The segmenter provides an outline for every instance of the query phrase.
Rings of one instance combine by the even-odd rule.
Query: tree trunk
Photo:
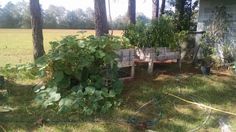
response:
[[[95,17],[95,24],[96,36],[104,36],[104,35],[109,33],[107,18],[106,9],[106,5],[105,0],[94,0]]]
[[[152,0],[152,18],[153,20],[158,19],[159,15],[159,0]]]
[[[165,9],[166,0],[162,0],[161,8],[160,13],[161,17],[164,13]]]
[[[129,23],[131,24],[135,24],[136,22],[136,0],[129,0],[128,3],[128,11]]]
[[[31,20],[32,29],[33,45],[34,49],[33,53],[34,59],[35,60],[40,57],[44,55],[45,53],[43,43],[43,39],[42,24],[43,26],[42,22],[41,9],[39,2],[39,0],[30,0],[30,4]]]

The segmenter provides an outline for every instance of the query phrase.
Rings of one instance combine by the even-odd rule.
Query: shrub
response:
[[[125,42],[123,39],[116,37],[100,37],[90,36],[86,38],[79,39],[75,36],[68,36],[59,41],[51,42],[51,49],[48,54],[38,60],[38,64],[37,65],[40,69],[40,71],[45,81],[45,85],[41,87],[36,90],[37,95],[36,100],[38,103],[45,107],[50,107],[58,109],[59,112],[78,111],[83,114],[88,115],[93,114],[97,112],[105,112],[115,106],[119,104],[118,97],[121,92],[122,88],[122,84],[119,80],[117,76],[117,62],[115,61],[116,55],[114,51],[121,48],[121,43]]]
[[[128,25],[124,31],[124,32],[123,36],[129,39],[130,40],[130,44],[137,47],[142,48],[146,47],[150,47],[154,46],[149,42],[149,31],[148,26],[143,23],[138,21],[134,26],[134,24]]]
[[[155,47],[163,47],[176,48],[177,45],[175,31],[175,27],[172,21],[169,17],[160,17],[159,20],[154,20],[152,23],[151,27],[149,29],[150,35],[150,39],[149,41],[153,44],[151,45],[155,45]]]
[[[131,44],[134,46],[141,48],[156,47],[163,47],[176,48],[178,44],[177,42],[178,40],[177,36],[175,32],[175,27],[170,17],[162,17],[158,20],[154,20],[151,24],[145,24],[141,22],[137,22],[137,24],[135,25],[129,25],[124,32],[123,36],[129,39]]]
[[[32,80],[37,79],[38,71],[38,70],[35,66],[35,64],[29,63],[27,64],[22,64],[14,65],[8,64],[1,68],[0,69],[1,74],[5,76],[8,80],[14,80],[16,79],[21,80],[28,79]]]
[[[208,33],[204,33],[201,38],[200,40],[200,44],[202,56],[201,55],[202,59],[201,57],[202,61],[202,65],[211,65],[213,61],[216,61],[215,56],[214,56],[216,52],[215,45],[216,41],[216,37],[211,34],[207,32]]]

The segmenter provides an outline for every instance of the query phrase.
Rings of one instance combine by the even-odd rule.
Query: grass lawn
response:
[[[165,93],[171,93],[188,100],[208,105],[212,107],[236,113],[236,80],[235,82],[236,77],[226,73],[216,72],[212,75],[208,76],[199,75],[197,70],[192,73],[183,71],[181,74],[176,74],[176,70],[168,70],[171,69],[176,69],[172,66],[169,65],[165,66],[158,66],[158,70],[153,76],[147,75],[143,68],[137,68],[136,77],[135,79],[125,82],[125,87],[122,96],[123,101],[121,106],[106,114],[97,115],[93,117],[84,117],[74,113],[70,113],[66,115],[60,115],[52,110],[42,110],[36,108],[33,101],[34,95],[32,91],[34,83],[26,82],[18,84],[14,82],[8,82],[5,88],[9,90],[9,94],[6,94],[6,90],[1,90],[0,97],[0,106],[7,106],[12,108],[12,111],[4,113],[0,111],[0,130],[4,129],[7,131],[37,131],[58,132],[63,131],[104,132],[122,132],[143,131],[147,129],[163,132],[175,131],[176,132],[183,132],[192,130],[196,130],[202,132],[214,132],[220,131],[218,121],[223,118],[228,120],[233,130],[236,130],[236,116],[226,114],[219,112],[207,110],[202,107],[184,102],[171,96],[166,95]],[[154,121],[153,125],[147,128],[141,124],[147,121]],[[126,123],[135,120],[140,123],[137,124],[133,123]]]
[[[167,93],[177,95],[178,97],[226,111],[236,113],[236,77],[228,72],[224,72],[214,71],[212,75],[206,76],[199,74],[199,70],[195,69],[188,65],[183,65],[183,70],[180,74],[175,65],[158,65],[155,69],[155,74],[151,76],[146,73],[146,70],[141,67],[136,67],[136,74],[134,79],[124,82],[125,86],[121,99],[123,100],[121,106],[108,113],[98,115],[91,117],[85,117],[75,113],[69,113],[64,115],[58,114],[52,110],[39,109],[35,105],[33,87],[40,81],[36,80],[8,79],[4,89],[0,89],[0,131],[17,131],[62,132],[80,131],[87,132],[129,132],[144,131],[148,129],[160,132],[167,132],[171,131],[178,132],[192,131],[194,130],[202,132],[216,132],[220,131],[219,124],[219,120],[223,119],[228,121],[231,126],[231,131],[236,131],[236,116],[235,116],[212,110],[206,109],[200,105],[195,105],[187,103],[167,94]],[[32,61],[32,49],[31,30],[13,29],[0,29],[0,67],[6,64],[18,64]],[[53,40],[57,40],[66,35],[77,34],[78,30],[44,30],[44,35],[45,49],[49,50],[49,41]],[[94,31],[87,31],[84,35],[94,34]],[[121,35],[122,31],[115,31],[115,35]],[[147,122],[150,125],[147,127]]]
[[[31,30],[29,29],[0,29],[0,67],[5,65],[6,64],[16,64],[28,62],[32,62],[33,58],[33,50],[32,37]],[[61,37],[68,35],[73,35],[80,34],[77,32],[82,31],[86,31],[83,35],[87,36],[90,35],[95,34],[94,30],[69,30],[49,29],[45,29],[44,31],[43,29],[44,39],[44,45],[46,52],[50,47],[49,42],[52,41],[61,39]],[[114,31],[114,35],[119,35],[119,37],[122,33],[122,31]]]

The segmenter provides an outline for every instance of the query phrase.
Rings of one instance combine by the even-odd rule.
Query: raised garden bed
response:
[[[175,51],[171,51],[169,48],[165,47],[160,47],[158,48],[145,48],[139,49],[141,48],[136,49],[136,55],[135,62],[138,63],[148,63],[148,72],[151,73],[153,72],[153,67],[154,63],[170,63],[174,62],[177,63],[180,58],[180,52]]]
[[[130,73],[127,77],[127,75],[123,76],[121,74],[120,78],[123,79],[129,79],[134,77],[135,71],[134,67],[135,65],[134,66],[135,50],[133,49],[121,49],[117,51],[116,52],[116,53],[118,56],[117,60],[118,64],[118,68],[120,68],[120,72],[122,72],[122,69],[125,69],[130,68]]]

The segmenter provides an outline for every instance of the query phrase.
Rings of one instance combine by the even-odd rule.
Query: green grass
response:
[[[33,102],[34,95],[32,91],[34,83],[28,82],[17,84],[14,82],[8,82],[6,86],[10,94],[4,96],[3,89],[0,95],[0,106],[9,106],[16,109],[7,113],[0,113],[0,126],[9,131],[54,131],[58,132],[63,131],[81,131],[108,132],[113,131],[117,132],[140,131],[145,131],[136,125],[128,124],[127,121],[130,117],[138,119],[140,122],[157,119],[159,122],[149,129],[157,131],[166,132],[172,131],[179,132],[185,132],[201,126],[198,131],[212,131],[210,132],[220,131],[218,122],[221,117],[228,117],[233,130],[236,130],[236,117],[234,116],[214,111],[210,112],[198,106],[189,104],[172,97],[164,94],[165,93],[171,93],[183,98],[208,105],[220,109],[236,113],[236,83],[235,81],[236,77],[230,74],[225,74],[217,72],[209,76],[204,76],[195,72],[193,73],[185,72],[178,74],[174,71],[168,70],[174,67],[165,67],[162,71],[152,76],[147,75],[143,69],[137,68],[136,78],[125,82],[125,88],[122,95],[123,102],[121,106],[106,114],[97,115],[93,117],[84,117],[78,114],[72,113],[65,115],[56,114],[56,112],[52,110],[48,110],[38,109]],[[144,107],[136,114],[138,108],[154,98],[154,101]],[[42,118],[48,121],[42,124],[35,124],[36,121]],[[208,116],[210,117],[202,127],[201,125]]]
[[[192,68],[184,65],[183,72],[179,75],[175,67],[169,66],[158,67],[158,71],[154,76],[147,75],[145,71],[141,68],[136,68],[136,72],[135,79],[125,82],[125,87],[121,98],[123,101],[121,106],[106,114],[97,115],[93,117],[84,117],[75,113],[70,113],[65,115],[61,115],[52,110],[46,110],[35,107],[34,96],[33,88],[40,80],[15,79],[9,77],[4,90],[0,88],[0,132],[3,129],[7,131],[36,131],[59,132],[63,131],[104,132],[113,132],[145,131],[136,125],[128,124],[127,121],[131,117],[137,119],[141,122],[148,120],[159,120],[156,124],[149,129],[162,132],[170,132],[168,131],[183,132],[188,131],[201,126],[198,131],[204,132],[209,131],[211,132],[220,131],[218,121],[221,117],[227,117],[233,130],[236,131],[236,117],[234,116],[214,111],[210,113],[201,107],[189,104],[172,97],[163,93],[171,93],[183,98],[208,105],[220,109],[236,113],[236,77],[230,74],[216,72],[212,75],[208,76],[203,76]],[[0,67],[6,64],[18,64],[32,61],[32,49],[31,30],[13,29],[0,29]],[[77,30],[44,30],[44,45],[47,52],[49,48],[49,41],[57,40],[66,35],[77,34]],[[9,112],[2,112],[4,106],[14,108]],[[137,109],[151,100],[155,100],[144,107],[137,113]],[[201,125],[208,116],[210,117],[202,127]],[[88,31],[85,35],[93,34],[95,31]],[[41,119],[47,120],[43,123],[36,123]],[[116,31],[115,34],[120,35],[121,31]]]
[[[0,67],[5,65],[6,64],[16,64],[28,62],[32,62],[33,58],[33,53],[32,34],[30,29],[0,29]],[[94,34],[94,30],[71,30],[51,29],[45,29],[44,31],[43,29],[44,39],[44,47],[47,52],[50,47],[49,42],[55,40],[60,40],[62,36],[79,34],[78,31],[86,31],[83,35],[87,36],[90,35]],[[123,31],[114,31],[114,35],[121,35]]]

